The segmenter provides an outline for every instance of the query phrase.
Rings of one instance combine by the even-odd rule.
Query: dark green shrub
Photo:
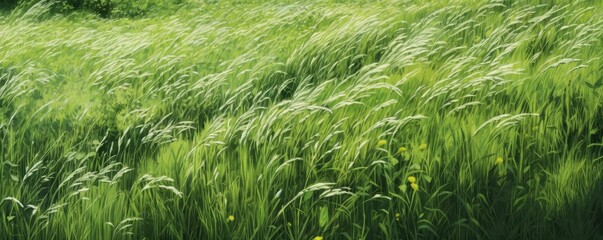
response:
[[[179,3],[175,1],[163,0],[111,0],[113,5],[112,16],[138,16],[143,15],[147,13],[152,10],[160,10],[169,8],[174,5]]]
[[[151,11],[168,9],[175,6],[182,1],[178,0],[47,0],[53,4],[51,8],[53,12],[65,13],[82,10],[92,12],[101,16],[102,17],[128,17],[141,16]],[[20,6],[26,8],[32,6],[40,0],[0,0],[0,7],[7,8],[12,8],[16,6]]]
[[[16,0],[0,0],[0,10],[7,9],[11,9],[15,7],[18,3],[18,1]]]

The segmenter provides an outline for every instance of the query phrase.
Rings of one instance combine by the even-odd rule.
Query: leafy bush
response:
[[[166,9],[171,7],[180,2],[181,1],[149,0],[111,0],[113,5],[112,15],[117,16],[138,16],[143,15],[151,10]]]
[[[181,2],[180,0],[49,0],[52,4],[52,8],[53,12],[67,13],[76,10],[81,10],[90,11],[99,15],[102,17],[130,17],[143,15],[153,10],[167,9],[172,7]],[[3,1],[2,7],[8,8],[16,6],[29,7],[38,2],[37,0],[10,0],[6,1]]]

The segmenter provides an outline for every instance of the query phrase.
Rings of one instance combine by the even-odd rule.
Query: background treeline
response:
[[[36,4],[51,4],[51,12],[56,13],[69,13],[75,11],[85,11],[95,13],[102,17],[131,17],[144,15],[150,11],[171,9],[175,7],[186,0],[48,0],[44,1],[36,0],[0,0],[0,8],[3,10],[12,10],[16,8],[21,8],[26,9]]]

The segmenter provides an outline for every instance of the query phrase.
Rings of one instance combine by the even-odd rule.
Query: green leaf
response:
[[[407,189],[407,185],[405,184],[401,184],[399,187],[399,188],[402,192],[406,193]]]
[[[385,235],[385,239],[390,239],[389,234],[389,230],[385,224],[386,223],[382,222],[380,224],[379,222],[379,227],[384,234]]]
[[[592,83],[586,82],[585,83],[589,88],[594,89],[598,89],[598,88],[603,86],[603,77],[599,78],[596,82]]]
[[[423,179],[429,183],[431,183],[432,179],[433,178],[428,175],[422,175]]]
[[[319,225],[321,228],[325,226],[329,220],[328,208],[326,206],[322,206],[321,208],[320,206],[320,214],[319,221]]]
[[[4,164],[9,165],[11,167],[18,167],[18,165],[13,163],[9,161],[5,161]]]
[[[410,168],[411,169],[415,169],[420,170],[421,168],[421,166],[419,164],[415,163],[411,165]]]
[[[85,157],[84,153],[77,153],[75,156],[76,160],[81,160]]]
[[[312,197],[313,193],[312,191],[307,191],[309,192],[305,192],[303,198],[303,200],[304,202],[308,200]]]

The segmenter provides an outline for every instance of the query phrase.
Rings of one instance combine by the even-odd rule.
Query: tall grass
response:
[[[319,236],[329,239],[603,239],[602,165],[603,147],[603,14],[601,3],[590,1],[504,1],[387,1],[374,3],[325,1],[288,3],[236,2],[190,3],[172,15],[134,19],[100,19],[83,15],[51,16],[46,4],[0,16],[0,197],[0,239],[312,239]]]

